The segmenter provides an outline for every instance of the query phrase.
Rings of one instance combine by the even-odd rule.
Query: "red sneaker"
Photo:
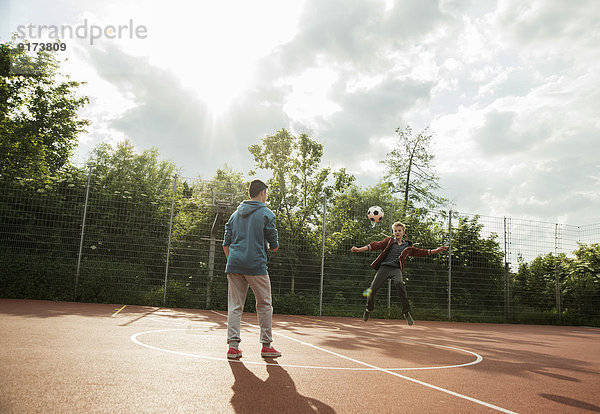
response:
[[[261,356],[264,358],[276,358],[281,356],[281,352],[277,350],[273,347],[267,347],[263,346],[261,350]]]
[[[227,352],[227,358],[230,359],[238,359],[242,357],[242,351],[239,349],[232,348],[230,347]]]

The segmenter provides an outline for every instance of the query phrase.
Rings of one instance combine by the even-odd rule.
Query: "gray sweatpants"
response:
[[[402,272],[399,267],[395,267],[382,265],[377,272],[370,286],[372,292],[367,301],[366,308],[367,310],[372,311],[374,307],[375,294],[382,286],[387,279],[392,279],[399,295],[402,308],[402,312],[405,316],[410,310],[410,305],[407,296],[406,288],[403,279]]]
[[[256,308],[260,329],[260,343],[268,345],[272,342],[272,315],[273,311],[271,293],[271,285],[269,275],[249,275],[228,273],[228,324],[227,343],[232,347],[237,347],[241,341],[240,332],[241,319],[249,285],[252,290],[256,299]]]

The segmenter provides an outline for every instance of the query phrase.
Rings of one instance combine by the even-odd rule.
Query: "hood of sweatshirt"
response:
[[[258,210],[266,206],[265,204],[259,201],[253,200],[246,200],[241,203],[240,204],[237,209],[240,215],[243,216],[248,216]]]

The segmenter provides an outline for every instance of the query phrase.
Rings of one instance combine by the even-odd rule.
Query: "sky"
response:
[[[52,40],[61,29],[66,50],[58,52],[71,79],[86,82],[79,91],[91,99],[80,115],[92,121],[87,133],[82,134],[74,159],[82,164],[96,145],[129,139],[139,151],[155,147],[162,157],[182,168],[184,177],[212,178],[217,168],[227,166],[246,175],[255,165],[247,147],[284,128],[295,134],[306,133],[324,146],[322,167],[343,168],[355,175],[358,186],[373,186],[386,174],[381,162],[399,141],[395,130],[410,125],[416,133],[428,127],[435,134],[430,147],[443,196],[453,201],[453,209],[465,213],[577,225],[600,224],[600,10],[594,0],[362,0],[144,1],[122,0],[0,0],[0,41],[8,41],[14,32],[31,42]]]

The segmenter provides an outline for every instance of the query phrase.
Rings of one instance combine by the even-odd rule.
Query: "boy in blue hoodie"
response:
[[[252,289],[256,299],[256,310],[260,327],[261,356],[267,358],[273,358],[281,356],[280,352],[271,346],[272,338],[272,312],[273,314],[270,280],[267,269],[267,250],[275,253],[278,249],[278,235],[276,227],[276,218],[272,211],[265,206],[267,185],[259,180],[253,180],[250,184],[248,189],[250,200],[246,200],[241,203],[225,225],[225,231],[223,247],[227,260],[225,271],[228,279],[228,332],[227,341],[229,345],[227,355],[228,359],[237,359],[242,357],[242,352],[239,348],[240,339],[240,325],[248,287]]]

